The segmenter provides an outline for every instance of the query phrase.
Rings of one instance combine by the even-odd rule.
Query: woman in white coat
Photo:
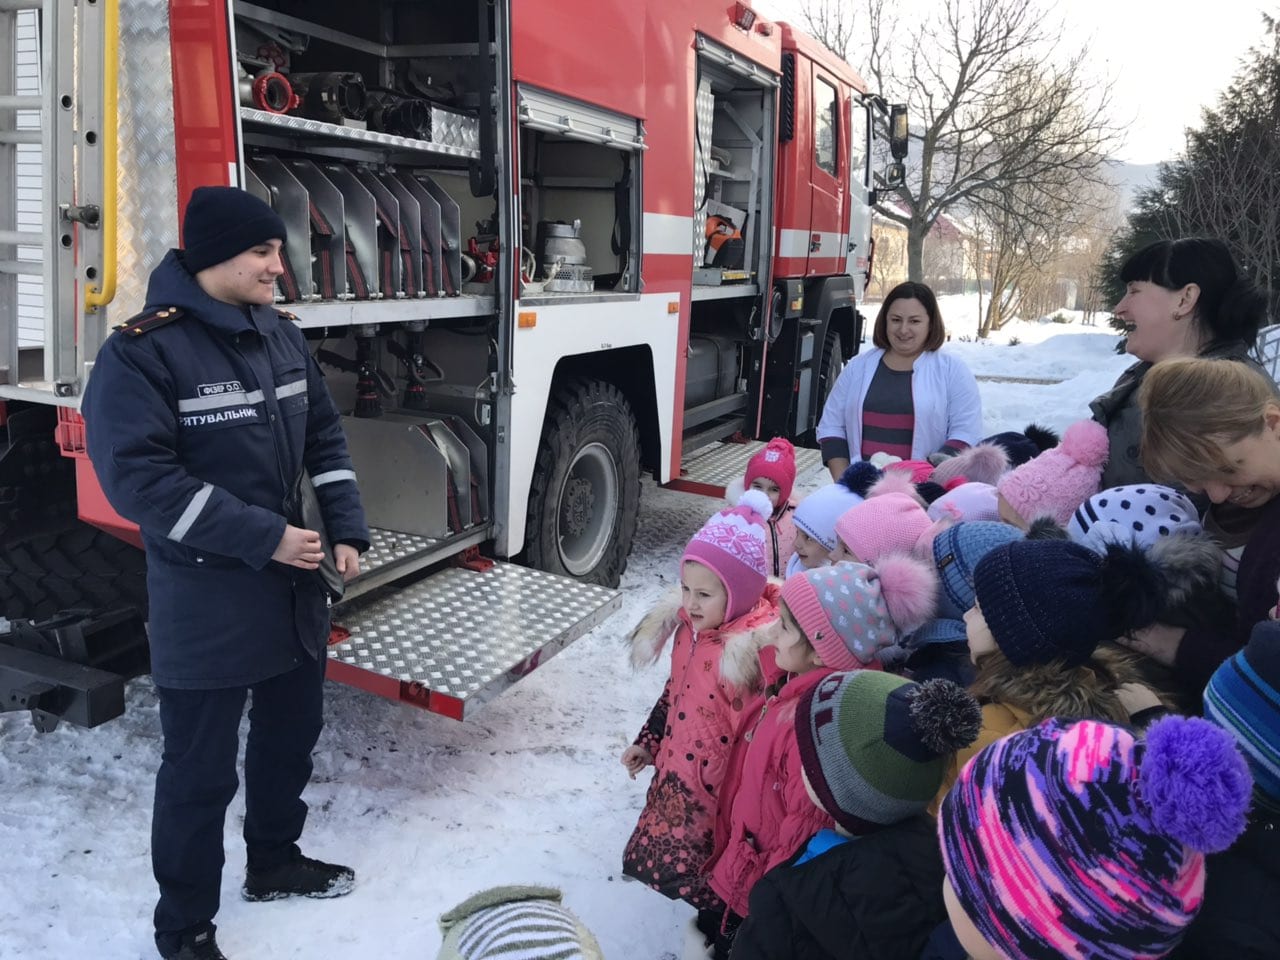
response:
[[[837,479],[853,458],[868,459],[879,451],[907,460],[936,460],[959,452],[982,438],[982,409],[975,378],[962,361],[939,350],[945,341],[945,331],[935,295],[924,284],[905,282],[892,289],[881,306],[873,330],[874,349],[851,358],[830,392],[817,431],[824,462]]]

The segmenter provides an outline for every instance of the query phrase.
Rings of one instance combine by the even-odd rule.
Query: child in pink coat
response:
[[[675,617],[652,630],[649,617],[632,635],[633,661],[656,655],[673,628],[675,632],[670,677],[642,730],[620,759],[632,777],[651,764],[656,769],[641,816],[623,852],[623,871],[670,898],[683,900],[700,910],[700,927],[717,924],[725,907],[700,873],[713,849],[715,823],[733,735],[743,709],[752,699],[754,690],[737,687],[721,675],[721,659],[728,637],[775,621],[780,588],[767,583],[765,544],[771,504],[763,492],[744,492],[737,506],[715,514],[689,542],[681,561],[682,604]]]
[[[749,460],[741,483],[736,481],[728,488],[727,493],[731,501],[736,501],[743,488],[758,490],[769,498],[772,508],[767,525],[765,545],[767,572],[771,577],[784,577],[793,551],[795,536],[794,513],[797,503],[791,499],[796,475],[794,446],[784,438],[774,438]]]
[[[716,853],[707,868],[711,887],[728,906],[715,956],[727,956],[734,931],[748,911],[750,890],[766,872],[787,859],[814,834],[833,825],[830,817],[810,801],[803,783],[795,722],[797,702],[826,676],[836,670],[881,669],[879,654],[936,615],[938,577],[930,566],[909,556],[889,555],[874,564],[843,563],[805,571],[788,579],[782,589],[778,624],[773,631],[777,668],[787,672],[782,685],[743,718],[725,784],[717,826]]]

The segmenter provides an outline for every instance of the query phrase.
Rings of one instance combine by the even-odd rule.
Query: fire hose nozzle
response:
[[[296,108],[300,101],[286,77],[276,71],[266,71],[252,78],[242,78],[240,86],[240,95],[242,103],[272,114],[284,114]]]

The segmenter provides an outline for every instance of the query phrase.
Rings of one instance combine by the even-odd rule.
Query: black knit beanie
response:
[[[201,186],[194,190],[183,220],[184,262],[191,275],[230,259],[259,244],[271,239],[286,240],[285,223],[270,206],[257,197],[239,188],[219,186]]]

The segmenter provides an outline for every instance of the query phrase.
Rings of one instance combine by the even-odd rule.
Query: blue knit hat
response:
[[[1035,424],[1029,424],[1023,432],[1005,431],[981,440],[981,444],[994,444],[1004,449],[1009,458],[1009,467],[1017,467],[1033,459],[1041,453],[1058,445],[1060,437],[1053,431]]]
[[[940,616],[958,619],[974,605],[974,571],[979,561],[997,547],[1023,538],[1022,532],[1008,524],[990,521],[972,521],[957,523],[938,534],[933,543],[933,556],[940,576],[943,592]]]
[[[183,219],[183,262],[192,275],[230,259],[268,240],[286,240],[285,224],[278,214],[264,201],[243,189],[221,186],[200,186],[193,192]]]
[[[973,575],[975,597],[999,650],[1016,666],[1043,664],[1059,658],[1072,667],[1086,662],[1099,644],[1123,634],[1125,627],[1103,594],[1105,574],[1103,557],[1073,542],[1061,540],[1019,540],[996,547],[978,562]]]
[[[1258,800],[1273,810],[1280,810],[1280,622],[1265,621],[1255,626],[1247,646],[1221,665],[1211,678],[1204,692],[1204,711],[1207,718],[1230,732],[1238,742],[1253,774]]]

